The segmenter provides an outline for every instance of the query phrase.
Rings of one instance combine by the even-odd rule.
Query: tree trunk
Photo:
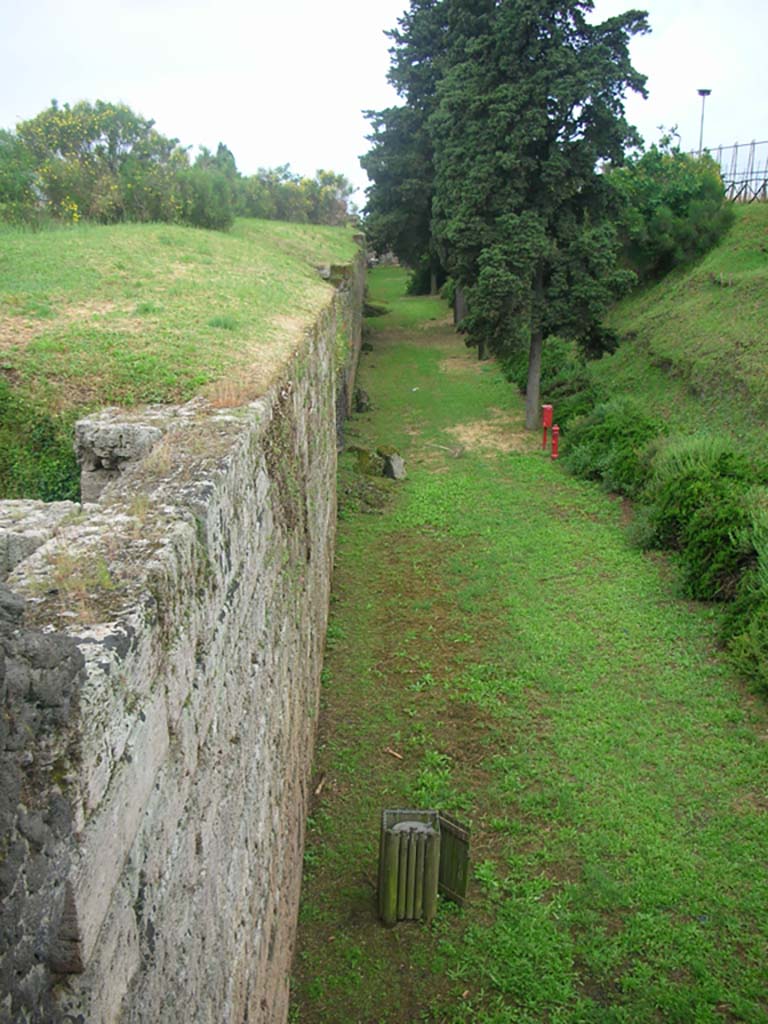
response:
[[[543,295],[543,274],[542,270],[537,270],[534,284],[535,296],[529,355],[528,378],[526,392],[525,423],[526,429],[533,430],[538,429],[540,425],[540,389],[543,337],[542,329],[539,323],[539,315],[540,302]]]
[[[430,295],[434,296],[438,294],[437,273],[433,267],[430,272]]]
[[[458,324],[467,314],[467,306],[464,288],[456,284],[454,298],[454,324]]]
[[[525,423],[526,429],[533,430],[538,429],[540,425],[540,387],[541,367],[543,340],[541,328],[532,329],[529,356],[528,377],[526,391]]]

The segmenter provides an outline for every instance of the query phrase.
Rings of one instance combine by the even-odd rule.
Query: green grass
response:
[[[0,368],[23,393],[38,395],[54,408],[187,400],[205,386],[280,358],[300,319],[310,319],[327,299],[328,287],[316,273],[315,264],[348,262],[356,250],[349,231],[338,229],[240,219],[229,234],[175,226],[126,224],[108,227],[91,225],[34,233],[0,227]]]
[[[417,328],[411,298],[395,298],[396,273],[386,268],[371,275],[371,300],[389,302],[392,312],[369,322],[374,350],[363,358],[362,383],[374,400],[374,411],[352,421],[350,439],[364,445],[395,444],[407,458],[409,480],[386,488],[385,508],[345,507],[339,535],[330,642],[325,664],[316,778],[325,780],[310,819],[291,1020],[305,1024],[411,1022],[495,1024],[765,1021],[768,1014],[768,883],[765,779],[768,766],[768,713],[764,702],[745,691],[714,652],[718,618],[712,607],[679,601],[671,565],[629,545],[620,504],[590,484],[565,476],[522,431],[520,403],[492,365],[476,363],[444,322],[438,300],[419,300],[434,320]],[[443,903],[433,929],[404,924],[387,931],[376,921],[374,885],[380,810],[410,803],[437,804],[472,822],[474,878],[465,910]],[[351,463],[343,459],[342,490],[355,488]],[[503,423],[507,451],[494,447]]]
[[[250,220],[242,220],[227,234],[177,226],[125,224],[108,227],[91,225],[35,233],[0,225],[0,496],[10,498],[77,498],[78,470],[72,450],[72,425],[77,416],[105,405],[182,402],[203,391],[218,405],[240,405],[259,394],[295,347],[302,330],[328,300],[329,287],[316,272],[319,264],[349,262],[356,250],[350,230]]]
[[[605,394],[631,392],[649,411],[663,415],[675,430],[709,429],[755,439],[768,412],[768,335],[764,329],[768,312],[768,204],[758,203],[736,209],[738,218],[723,242],[692,268],[674,272],[658,284],[632,294],[616,307],[609,322],[625,340],[616,354],[593,364],[592,374]]]

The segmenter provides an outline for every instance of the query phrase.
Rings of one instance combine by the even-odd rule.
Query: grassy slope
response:
[[[626,340],[616,354],[593,365],[594,376],[606,393],[633,393],[647,408],[663,415],[674,427],[689,431],[700,427],[754,437],[768,413],[768,203],[737,208],[737,220],[725,240],[694,267],[674,273],[659,284],[637,292],[616,307],[611,323]]]
[[[445,322],[436,299],[400,299],[389,316],[372,321],[374,350],[363,362],[362,377],[376,408],[351,424],[353,442],[398,445],[408,459],[409,481],[385,489],[391,503],[378,514],[366,514],[354,501],[359,485],[348,463],[342,473],[342,510],[316,769],[321,791],[310,820],[292,1020],[304,1024],[415,1022],[498,1024],[765,1021],[768,1014],[768,886],[765,782],[768,765],[768,715],[764,704],[744,692],[713,652],[714,611],[676,600],[667,565],[630,547],[624,534],[621,507],[597,488],[565,476],[523,432],[520,402],[492,366],[474,361]],[[462,913],[445,904],[432,931],[406,924],[387,931],[376,922],[374,889],[379,811],[410,804],[442,807],[472,821],[474,877],[469,905]],[[374,299],[395,295],[398,272],[380,269],[373,277]]]
[[[25,394],[44,398],[49,407],[63,411],[75,407],[187,400],[204,386],[223,379],[237,380],[244,397],[262,388],[272,366],[295,342],[297,332],[327,299],[328,285],[321,281],[313,265],[328,262],[348,262],[355,250],[350,232],[338,229],[241,219],[229,234],[165,225],[82,226],[34,234],[0,227],[0,372]]]

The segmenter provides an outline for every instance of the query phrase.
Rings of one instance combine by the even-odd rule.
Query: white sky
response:
[[[363,109],[380,109],[396,101],[386,81],[389,42],[383,35],[407,5],[406,0],[100,0],[0,0],[0,127],[9,128],[45,109],[54,96],[60,103],[87,100],[123,101],[143,116],[154,118],[160,131],[191,146],[228,144],[243,174],[289,162],[294,171],[311,176],[320,167],[341,171],[361,189],[367,182],[356,158],[368,148]],[[597,0],[595,17],[601,19],[635,6],[648,9],[653,34],[633,42],[633,64],[649,77],[650,100],[630,99],[628,111],[648,143],[658,138],[657,125],[678,125],[684,149],[697,149],[701,108],[698,87],[713,89],[706,103],[704,146],[768,139],[768,1],[756,0],[648,0],[647,4],[612,0]]]

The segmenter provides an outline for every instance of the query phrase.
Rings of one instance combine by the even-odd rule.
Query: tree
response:
[[[449,43],[445,4],[439,0],[412,0],[410,8],[399,20],[399,28],[387,33],[393,41],[389,79],[405,102],[403,106],[365,112],[374,129],[368,138],[373,148],[359,160],[372,183],[367,192],[365,229],[374,246],[381,251],[391,250],[403,261],[434,284],[442,268],[431,230],[431,217],[434,188],[434,156],[428,124],[437,102],[436,92],[443,70]]]
[[[167,139],[155,130],[153,121],[143,118],[124,105],[101,101],[59,105],[54,99],[50,107],[33,118],[18,125],[18,136],[34,160],[38,188],[54,214],[74,219],[82,217],[108,222],[126,219],[174,219],[176,207],[171,184],[175,171],[189,162],[175,139]],[[150,216],[145,211],[150,208],[154,211]]]
[[[373,233],[389,239],[399,252],[427,251],[444,265],[468,299],[468,312],[461,325],[471,344],[504,356],[525,344],[530,352],[525,422],[530,427],[537,425],[542,344],[554,332],[594,344],[599,335],[599,319],[609,302],[632,282],[633,275],[617,263],[618,239],[612,222],[618,199],[599,170],[602,163],[622,164],[625,148],[641,141],[624,117],[624,95],[629,88],[644,94],[645,78],[631,66],[629,39],[648,29],[645,13],[632,10],[594,26],[587,21],[593,0],[414,0],[393,35],[391,78],[406,105],[372,115],[374,147],[362,161],[373,181],[367,206]]]
[[[27,221],[35,214],[36,198],[34,187],[34,162],[31,154],[14,133],[0,129],[0,219],[12,221]]]
[[[366,232],[373,247],[380,252],[392,251],[406,264],[413,267],[432,262],[431,210],[434,172],[431,144],[425,128],[423,115],[407,105],[365,114],[372,121],[373,133],[368,137],[373,147],[360,161],[373,184],[367,189]]]
[[[622,163],[625,147],[640,141],[624,117],[624,94],[629,87],[644,94],[644,79],[631,65],[627,46],[632,35],[648,30],[645,14],[634,10],[594,26],[586,20],[592,0],[505,0],[471,4],[466,0],[446,0],[453,37],[451,61],[438,86],[438,106],[429,123],[436,159],[432,230],[453,277],[469,291],[469,313],[464,323],[470,342],[502,355],[525,343],[530,351],[525,424],[531,429],[538,424],[541,351],[548,334],[589,338],[611,298],[630,285],[633,275],[617,266],[617,236],[610,217],[614,197],[598,167],[601,161]]]
[[[733,207],[727,202],[718,164],[708,154],[698,158],[682,152],[671,144],[671,136],[667,135],[646,152],[630,158],[625,166],[611,170],[607,178],[620,199],[619,231],[625,262],[643,279],[661,277],[674,267],[703,255],[721,238],[734,219]]]

